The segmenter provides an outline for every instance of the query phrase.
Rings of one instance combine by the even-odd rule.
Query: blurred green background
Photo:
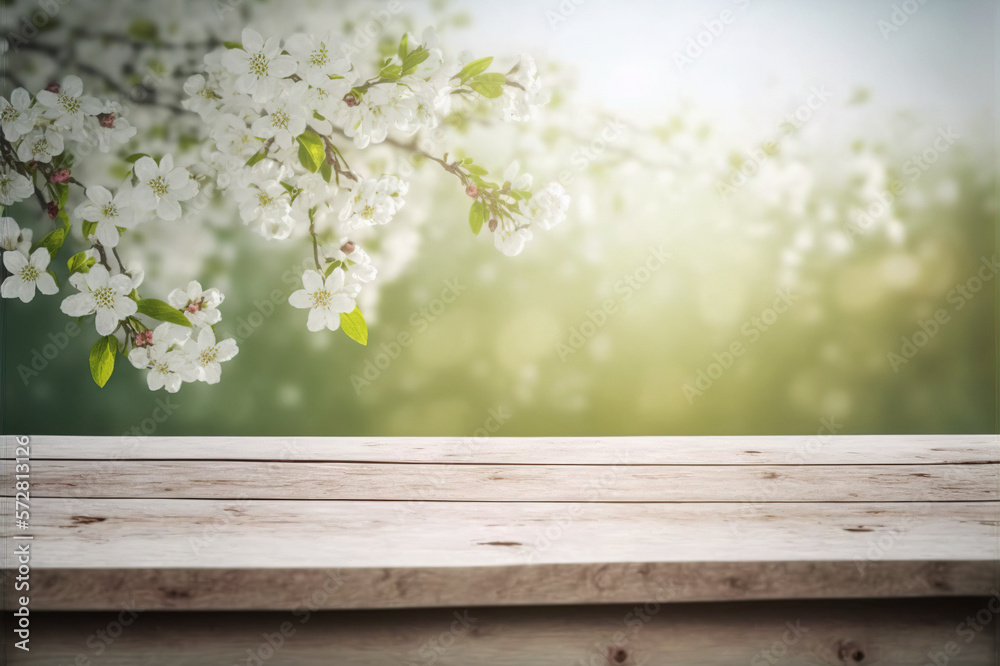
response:
[[[997,433],[996,2],[927,3],[900,22],[891,2],[674,2],[408,3],[380,37],[394,43],[406,28],[437,25],[446,49],[471,49],[476,56],[533,53],[554,100],[543,116],[522,126],[452,123],[454,150],[464,150],[496,173],[516,158],[539,184],[562,177],[574,200],[567,221],[555,230],[537,233],[522,255],[510,259],[467,231],[467,199],[456,184],[426,164],[414,180],[400,223],[418,230],[399,253],[415,255],[382,288],[377,306],[370,306],[367,348],[338,333],[308,333],[303,312],[266,302],[275,288],[286,297],[296,287],[282,278],[309,256],[308,242],[268,243],[251,235],[225,200],[169,229],[141,229],[122,245],[123,255],[146,261],[149,285],[169,289],[195,279],[226,291],[220,334],[240,339],[240,355],[224,366],[221,385],[185,384],[178,394],[152,393],[123,358],[108,386],[98,390],[88,375],[87,354],[97,335],[88,327],[49,360],[67,322],[54,297],[2,304],[4,432],[121,435],[142,424],[167,397],[173,413],[145,435],[473,435],[497,409],[506,415],[497,435],[814,434],[832,422],[840,433]],[[159,36],[234,39],[247,23],[275,35],[306,25],[352,26],[384,5],[246,2],[221,19],[208,4],[152,9],[139,3],[118,3],[106,29],[128,32],[138,18],[155,23]],[[196,156],[198,121],[149,108],[136,110],[158,146],[180,144]],[[43,85],[54,72],[27,52],[9,59],[33,85]],[[686,50],[724,11],[733,19],[703,47]],[[48,221],[25,205],[7,213],[43,232]],[[85,18],[68,10],[46,38],[55,40]],[[773,319],[767,311],[781,292],[795,295],[791,307]],[[150,59],[167,71],[188,66],[153,48]],[[452,304],[436,302],[450,280],[466,287]],[[34,4],[7,3],[7,28]],[[375,152],[368,166],[398,165],[392,152]],[[737,171],[756,155],[761,164],[743,185]],[[877,202],[894,181],[903,187],[883,211]],[[79,57],[116,58],[105,43]],[[662,247],[668,257],[646,272],[652,249]],[[909,340],[917,351],[906,363],[893,363]],[[959,137],[945,147],[934,142],[944,128]],[[147,148],[143,130],[123,154]],[[739,342],[744,352],[729,363],[724,353]],[[595,315],[609,299],[611,315]],[[396,349],[401,333],[413,343]],[[720,182],[736,187],[720,197]]]

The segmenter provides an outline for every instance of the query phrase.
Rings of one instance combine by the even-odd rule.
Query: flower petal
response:
[[[50,295],[57,293],[59,289],[52,275],[46,271],[47,272],[42,272],[36,281],[36,285],[41,294]]]
[[[96,308],[96,301],[91,293],[87,292],[72,295],[63,300],[60,306],[61,311],[71,317],[77,317],[92,314]]]
[[[307,329],[314,332],[321,330],[326,327],[326,317],[325,312],[316,308],[310,310],[307,321]]]
[[[98,333],[103,336],[113,333],[117,326],[120,320],[116,316],[112,310],[105,308],[99,308],[96,314],[96,328]]]
[[[311,293],[316,291],[322,289],[324,285],[324,281],[321,275],[316,270],[308,270],[303,273],[302,279],[305,290]]]
[[[293,307],[303,309],[312,307],[312,299],[306,290],[301,289],[292,293],[289,298],[289,302]]]

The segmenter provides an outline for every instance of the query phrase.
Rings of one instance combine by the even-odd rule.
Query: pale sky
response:
[[[873,91],[872,104],[890,110],[908,109],[958,124],[995,107],[995,43],[997,32],[997,4],[996,0],[910,0],[917,8],[897,30],[884,37],[878,22],[891,20],[894,5],[903,5],[902,0],[709,0],[657,0],[639,1],[585,0],[578,6],[571,0],[506,0],[502,4],[467,0],[456,3],[475,16],[475,28],[460,46],[488,54],[523,50],[566,63],[578,69],[583,94],[607,107],[620,109],[638,119],[650,119],[680,97],[719,113],[759,114],[771,118],[814,85],[825,85],[845,99],[860,85]],[[726,9],[733,19],[683,72],[679,71],[674,55]],[[546,11],[559,12],[559,7],[571,7],[575,10],[553,28]]]

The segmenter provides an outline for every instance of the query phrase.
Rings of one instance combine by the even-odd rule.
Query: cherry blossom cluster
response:
[[[283,42],[246,28],[239,43],[228,43],[204,57],[204,72],[186,80],[184,106],[198,114],[209,127],[208,170],[177,164],[173,155],[132,154],[124,181],[106,185],[79,182],[80,162],[96,150],[105,153],[137,135],[119,103],[84,94],[82,79],[69,75],[33,95],[21,86],[0,101],[0,234],[4,271],[1,296],[29,303],[37,293],[52,295],[60,291],[59,279],[50,266],[73,231],[90,246],[65,260],[71,294],[62,298],[61,311],[74,318],[92,317],[98,338],[90,353],[90,373],[100,387],[110,379],[118,353],[146,372],[149,389],[176,392],[184,382],[219,382],[222,364],[238,354],[236,341],[215,338],[223,294],[192,281],[185,290],[173,290],[166,301],[140,296],[143,270],[126,266],[119,254],[123,236],[140,223],[155,220],[168,225],[183,218],[183,204],[199,195],[199,181],[211,181],[234,203],[243,222],[268,239],[310,238],[315,268],[302,273],[302,288],[289,296],[291,306],[308,310],[308,330],[341,330],[361,344],[367,343],[367,325],[356,302],[363,287],[377,278],[376,266],[365,248],[377,247],[379,231],[392,222],[403,207],[411,184],[401,174],[355,170],[348,160],[380,145],[410,154],[414,163],[433,162],[458,181],[462,192],[472,199],[468,220],[475,235],[485,226],[503,254],[518,255],[535,229],[548,229],[562,221],[570,200],[559,183],[532,190],[532,178],[513,163],[496,183],[471,157],[434,154],[417,140],[421,131],[437,129],[453,115],[486,110],[508,122],[528,120],[547,99],[532,59],[523,56],[504,72],[490,71],[494,58],[446,58],[433,31],[402,37],[397,52],[369,67],[354,49],[331,36],[293,35]],[[5,212],[8,207],[34,197],[54,227],[40,238]],[[80,193],[70,214],[71,185]]]
[[[69,283],[77,292],[62,299],[61,310],[70,317],[93,317],[98,339],[90,353],[90,368],[95,381],[103,387],[113,371],[116,353],[122,352],[137,367],[149,369],[147,382],[150,389],[178,390],[182,381],[219,382],[220,364],[238,353],[234,339],[217,342],[212,326],[222,318],[218,308],[224,296],[214,288],[203,292],[198,282],[191,282],[186,291],[174,290],[165,301],[141,298],[138,291],[144,274],[139,269],[126,270],[117,251],[122,233],[149,216],[172,222],[182,216],[180,202],[193,198],[199,189],[187,169],[175,167],[169,154],[157,160],[147,155],[134,155],[130,176],[113,191],[98,185],[86,187],[74,175],[77,160],[96,150],[107,153],[113,144],[127,143],[137,132],[121,115],[120,105],[84,94],[81,79],[69,76],[32,96],[23,88],[14,89],[9,100],[0,97],[0,151],[4,157],[0,173],[0,203],[4,208],[34,196],[56,227],[36,242],[31,228],[22,228],[13,217],[0,216],[0,242],[6,274],[0,287],[1,296],[30,302],[38,292],[48,296],[60,292],[56,274],[48,267],[63,247],[75,220],[92,247],[68,258]],[[84,190],[86,199],[76,207],[72,220],[67,210],[70,184]],[[163,322],[152,330],[148,327],[155,321]]]
[[[519,254],[535,228],[548,229],[563,219],[570,200],[560,184],[551,184],[533,193],[531,176],[517,173],[517,164],[508,169],[502,184],[488,180],[488,171],[467,157],[452,160],[419,149],[416,134],[436,128],[448,114],[480,104],[492,106],[505,121],[529,120],[546,100],[533,60],[523,56],[505,73],[489,71],[493,58],[467,60],[446,58],[432,29],[425,31],[418,42],[410,33],[403,36],[397,52],[370,69],[354,48],[331,35],[294,34],[283,41],[246,28],[239,43],[229,43],[205,56],[204,74],[192,75],[184,87],[189,97],[183,104],[203,118],[216,148],[210,159],[218,187],[238,204],[242,221],[266,238],[282,240],[309,229],[315,266],[303,274],[303,288],[289,298],[292,306],[309,310],[308,330],[342,329],[363,344],[367,331],[355,301],[364,284],[376,279],[376,269],[363,246],[403,208],[409,184],[393,173],[363,174],[351,167],[345,154],[384,144],[434,162],[456,178],[472,201],[468,223],[477,235],[485,225],[494,236],[495,246],[507,255]]]

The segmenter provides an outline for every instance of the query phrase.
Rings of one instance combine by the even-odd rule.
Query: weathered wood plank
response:
[[[461,566],[321,569],[317,568],[73,568],[32,570],[32,610],[114,610],[129,600],[149,610],[295,610],[307,598],[315,609],[421,608],[480,605],[499,606],[528,605],[732,601],[796,599],[840,599],[969,596],[987,594],[997,587],[992,563],[979,561],[737,562],[674,562],[539,564],[528,566]],[[7,572],[7,586],[12,585],[13,572]]]
[[[812,561],[865,559],[873,543],[884,542],[882,560],[998,560],[997,522],[1000,506],[996,503],[734,504],[502,503],[236,500],[231,501],[132,499],[39,499],[32,501],[31,524],[38,548],[31,562],[37,567],[187,567],[373,567],[476,566],[540,563],[683,561]],[[2,518],[11,522],[12,499],[1,498]]]
[[[76,663],[79,656],[106,666],[134,666],[138,664],[167,664],[178,666],[253,664],[312,666],[373,666],[407,664],[521,666],[661,665],[714,666],[788,664],[818,666],[847,663],[876,666],[922,666],[933,662],[931,655],[949,666],[982,666],[995,663],[996,635],[992,625],[977,633],[966,620],[990,609],[990,598],[851,602],[789,602],[540,608],[477,608],[368,612],[309,612],[306,597],[299,613],[142,613],[123,616],[130,625],[121,627],[119,614],[33,614],[34,634],[31,653],[11,650],[10,666],[46,666]]]
[[[922,464],[1000,462],[1000,438],[996,435],[726,436],[690,437],[513,438],[501,437],[367,438],[181,437],[149,437],[139,436],[105,437],[41,435],[31,437],[32,459],[125,459],[202,460],[223,459],[427,463],[651,465],[692,464],[764,465],[787,464]],[[16,441],[12,435],[2,437],[2,458],[14,458]]]
[[[34,462],[31,471],[33,497],[66,497],[224,499],[238,498],[275,499],[477,501],[675,502],[855,502],[997,501],[1000,497],[1000,464],[819,466],[699,466],[691,465],[651,466],[454,465],[221,461],[70,461],[42,459]],[[14,465],[3,464],[3,494],[13,496]]]

